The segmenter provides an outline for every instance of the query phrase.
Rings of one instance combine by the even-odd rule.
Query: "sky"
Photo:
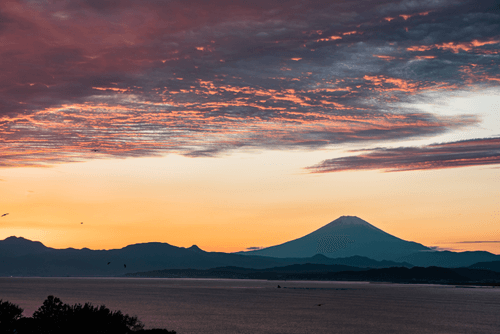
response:
[[[275,245],[304,236],[343,215],[356,215],[392,235],[440,250],[485,250],[500,255],[500,1],[419,0],[385,1],[165,0],[4,0],[0,4],[0,216],[0,240],[13,235],[39,241],[52,248],[113,249],[140,242],[164,242],[184,248],[195,244],[204,250],[230,252]]]

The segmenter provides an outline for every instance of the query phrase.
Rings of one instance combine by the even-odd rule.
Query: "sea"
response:
[[[434,333],[500,333],[500,288],[432,285],[391,284],[360,282],[284,281],[206,279],[90,278],[0,278],[0,299],[14,303],[24,309],[24,316],[32,316],[48,295],[59,297],[64,303],[71,304],[90,302],[94,305],[104,305],[112,310],[120,310],[126,314],[137,316],[146,328],[163,328],[183,334],[290,333]]]

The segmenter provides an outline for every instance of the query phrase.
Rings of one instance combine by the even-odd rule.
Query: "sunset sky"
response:
[[[500,255],[500,1],[409,0],[397,1],[153,0],[1,0],[0,11],[0,216],[0,240],[13,235],[39,241],[50,247],[106,249],[123,247],[129,244],[156,241],[186,248],[194,244],[205,250],[230,252],[279,244],[308,234],[342,215],[355,215],[395,236],[441,249],[459,250],[486,250]]]

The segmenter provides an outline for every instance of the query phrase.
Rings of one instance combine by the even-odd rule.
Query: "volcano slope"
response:
[[[387,233],[359,218],[354,216],[342,216],[319,229],[303,237],[278,245],[254,251],[242,252],[240,254],[265,256],[281,258],[296,258],[311,257],[317,254],[322,254],[328,257],[335,258],[355,256],[365,256],[377,260],[394,260],[414,253],[431,250],[427,247],[418,243],[403,240]]]

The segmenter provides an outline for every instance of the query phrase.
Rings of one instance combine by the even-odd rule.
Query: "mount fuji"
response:
[[[278,245],[258,250],[243,252],[239,254],[266,256],[280,258],[298,258],[311,257],[317,254],[322,254],[328,257],[335,258],[357,256],[363,256],[378,260],[393,260],[419,252],[424,251],[430,251],[431,249],[419,243],[403,240],[387,233],[379,229],[365,221],[355,216],[342,216],[319,229],[303,237]]]

